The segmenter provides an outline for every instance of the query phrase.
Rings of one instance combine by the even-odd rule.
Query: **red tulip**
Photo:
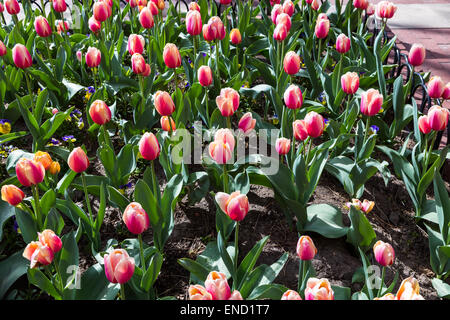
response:
[[[316,11],[319,9],[320,5],[318,1],[319,0],[313,0],[311,3],[311,8]]]
[[[212,296],[203,286],[199,285],[190,285],[189,290],[188,288],[189,298],[191,300],[213,300],[212,297]]]
[[[215,31],[215,40],[223,40],[225,36],[226,32],[224,25],[221,19],[217,16],[214,16],[209,19],[208,24],[210,24]]]
[[[320,19],[322,20],[317,20],[315,28],[315,34],[318,39],[322,39],[327,37],[329,30],[330,27],[330,23],[328,19]]]
[[[111,120],[111,111],[104,101],[100,100],[95,100],[91,105],[89,111],[90,116],[94,123],[101,125],[103,125]]]
[[[428,112],[428,121],[431,128],[432,129],[436,131],[440,131],[444,130],[447,126],[449,119],[449,110],[444,107],[443,107],[436,105],[430,108]]]
[[[173,119],[168,117],[169,116],[162,116],[160,120],[160,122],[162,130],[169,132],[171,131],[175,131],[176,129],[176,125]]]
[[[169,93],[164,91],[157,91],[154,96],[154,104],[157,111],[161,116],[168,116],[172,114],[175,110],[175,105]]]
[[[291,27],[291,20],[289,15],[285,13],[280,13],[276,18],[276,25],[283,24],[286,26],[287,32],[289,32]]]
[[[384,241],[379,240],[374,244],[373,249],[375,258],[379,264],[385,267],[393,264],[395,257],[395,253],[393,247],[388,243],[382,242]]]
[[[277,4],[273,6],[271,13],[271,19],[274,24],[276,24],[276,20],[279,14],[283,13],[283,9],[281,5],[279,4]]]
[[[311,111],[306,115],[304,121],[305,119],[306,128],[309,136],[313,138],[319,137],[323,133],[324,127],[324,121],[323,117],[319,114],[313,111]]]
[[[233,44],[236,45],[240,44],[242,40],[240,30],[235,28],[230,31],[230,39]]]
[[[21,203],[25,196],[24,192],[21,189],[14,185],[3,185],[1,189],[1,199],[7,202],[12,206],[16,206],[20,203]]]
[[[230,148],[233,152],[235,145],[235,139],[233,134],[231,130],[227,128],[223,128],[218,130],[217,130],[214,136],[214,141],[219,141],[230,146]]]
[[[244,134],[246,134],[253,130],[256,124],[256,119],[253,119],[251,112],[248,112],[242,116],[238,124],[238,128],[243,131]]]
[[[151,73],[151,69],[150,65],[146,63],[145,66],[145,70],[141,75],[144,77],[148,77]]]
[[[223,273],[215,271],[211,271],[208,275],[205,281],[205,288],[211,295],[213,300],[228,300],[231,295],[231,290],[228,284],[226,275]]]
[[[422,44],[414,43],[411,48],[409,52],[408,58],[408,62],[413,66],[418,66],[422,65],[425,59],[426,51],[425,47]]]
[[[115,249],[109,254],[105,254],[104,257],[105,274],[108,280],[112,283],[117,283],[122,284],[128,282],[134,274],[135,266],[135,259],[129,256],[126,250],[122,249]]]
[[[129,53],[132,55],[136,53],[142,54],[144,52],[145,44],[145,40],[143,36],[135,34],[131,34],[128,39],[127,48]]]
[[[362,10],[366,10],[369,4],[368,0],[353,0],[353,6],[358,9]]]
[[[344,34],[340,34],[337,38],[336,43],[336,49],[339,53],[343,54],[349,51],[350,49],[351,42],[349,38]]]
[[[49,169],[52,162],[53,162],[50,155],[46,152],[38,151],[34,154],[34,156],[33,160],[42,164],[45,170],[47,170]]]
[[[54,256],[53,252],[48,246],[36,241],[32,241],[32,242],[28,244],[23,253],[23,257],[31,261],[30,268],[35,268],[35,267],[48,265],[52,263]]]
[[[287,154],[289,152],[291,145],[291,140],[283,137],[276,139],[276,143],[275,147],[278,154],[283,155]]]
[[[249,209],[249,204],[247,196],[240,193],[240,191],[236,191],[230,194],[222,192],[218,192],[215,197],[215,199],[222,211],[228,215],[233,221],[242,221],[248,213]]]
[[[159,11],[158,7],[154,2],[150,1],[147,6],[150,10],[150,11],[154,17],[155,16],[158,15]]]
[[[273,35],[275,40],[278,41],[284,41],[287,36],[288,31],[286,25],[284,24],[278,24],[275,29]]]
[[[45,169],[43,165],[39,162],[25,158],[21,158],[17,163],[15,169],[17,177],[19,181],[23,186],[28,187],[32,185],[36,185],[40,183],[44,180],[45,173]]]
[[[5,5],[6,9],[9,14],[14,15],[18,14],[20,12],[20,8],[19,4],[17,0],[5,0]]]
[[[429,81],[427,84],[427,91],[430,98],[438,99],[442,96],[444,89],[444,83],[441,78],[442,77],[437,76],[433,76]]]
[[[288,0],[286,0],[283,4],[283,12],[287,14],[288,14],[291,18],[295,11],[295,7],[292,1]]]
[[[135,74],[141,74],[145,72],[146,70],[146,63],[144,58],[141,54],[137,53],[133,54],[131,59],[132,69]]]
[[[153,28],[154,24],[154,21],[153,16],[151,11],[148,7],[144,7],[141,11],[139,15],[139,20],[143,28],[148,29]]]
[[[101,61],[101,51],[94,47],[89,47],[86,54],[85,59],[86,65],[91,68],[94,68],[99,66]]]
[[[160,152],[160,148],[159,143],[156,137],[153,133],[149,132],[146,132],[142,137],[139,142],[139,151],[142,157],[147,160],[152,161],[156,159],[159,156]]]
[[[94,16],[93,16],[88,20],[89,28],[95,35],[101,28],[101,22],[97,20],[96,20]]]
[[[199,35],[202,31],[202,22],[201,15],[199,11],[193,10],[194,11],[189,11],[186,15],[186,29],[189,34],[193,36]]]
[[[0,57],[6,55],[7,51],[7,49],[3,42],[0,39]]]
[[[61,34],[61,32],[66,32],[68,31],[70,27],[68,22],[64,20],[56,20],[57,33]]]
[[[203,87],[207,87],[211,85],[212,83],[212,71],[210,67],[205,65],[202,65],[198,70],[198,78],[200,83]]]
[[[306,122],[303,120],[295,120],[293,123],[293,130],[294,138],[297,140],[304,141],[308,136],[308,132],[306,126]]]
[[[127,227],[130,232],[134,234],[140,234],[149,228],[150,221],[148,215],[139,203],[135,202],[131,202],[124,211],[123,216],[123,220]]]
[[[65,0],[52,0],[53,5],[53,9],[57,12],[63,13],[62,12],[66,11],[67,7]]]
[[[428,117],[425,115],[423,115],[418,118],[418,124],[420,131],[424,134],[428,134],[432,130],[429,124]]]
[[[16,44],[13,48],[12,52],[13,60],[17,68],[25,69],[32,66],[32,59],[30,54],[28,50],[24,45],[20,44]]]
[[[309,236],[301,236],[298,241],[297,243],[297,247],[296,251],[298,256],[300,259],[305,261],[312,260],[317,253],[317,249],[314,244],[312,240]]]
[[[302,93],[299,87],[295,85],[291,84],[286,90],[284,94],[284,101],[286,105],[289,109],[300,109],[303,103],[303,98]]]
[[[238,92],[232,88],[222,88],[220,94],[216,99],[216,103],[218,107],[221,112],[222,116],[227,117],[233,115],[236,110],[238,109],[239,103],[240,98]]]
[[[284,70],[287,74],[292,75],[298,73],[300,69],[301,61],[300,57],[294,51],[291,51],[287,52],[284,58],[283,63]]]
[[[102,1],[98,1],[93,3],[93,14],[96,20],[100,22],[106,21],[108,18],[110,14],[109,13],[109,6],[106,2]]]
[[[199,3],[197,3],[193,1],[193,3],[192,1],[189,5],[189,11],[195,11],[193,10],[200,12],[201,10],[199,5],[197,4]]]
[[[382,1],[378,3],[376,10],[378,17],[386,19],[392,18],[397,8],[392,2],[386,1]]]
[[[78,148],[73,149],[71,153],[69,154],[68,161],[67,160],[70,169],[78,173],[82,173],[83,172],[88,168],[90,163],[88,158],[86,154],[82,148],[80,147],[76,147]]]
[[[205,41],[210,42],[214,41],[215,39],[215,29],[209,24],[205,24],[202,29],[202,33],[205,40]]]
[[[442,94],[442,99],[446,100],[450,99],[450,82],[449,82],[445,85],[444,90]]]
[[[50,26],[46,18],[42,16],[38,16],[35,20],[34,25],[36,33],[41,37],[47,37],[51,35],[52,33],[52,31]]]
[[[361,113],[367,116],[373,116],[379,113],[381,109],[383,102],[383,97],[379,92],[378,90],[374,89],[369,89],[361,95],[361,102],[360,107]]]
[[[38,236],[40,243],[47,246],[54,252],[52,253],[56,253],[60,251],[62,247],[62,242],[58,235],[55,234],[52,230],[48,229],[47,229],[41,232],[40,234],[38,231]]]
[[[176,45],[171,43],[167,43],[164,48],[163,55],[164,61],[167,67],[170,68],[176,68],[181,66],[181,57],[178,49]]]
[[[302,299],[298,292],[297,292],[293,290],[286,290],[288,291],[284,292],[281,298],[281,300],[302,300]]]
[[[305,300],[334,300],[334,293],[328,280],[324,278],[320,279],[312,277],[308,279],[305,291]]]
[[[357,73],[355,72],[347,72],[347,73],[341,76],[341,84],[343,91],[347,94],[355,94],[359,87],[359,78]]]

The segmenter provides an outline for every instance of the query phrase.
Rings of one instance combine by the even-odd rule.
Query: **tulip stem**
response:
[[[235,232],[235,262],[234,260],[235,266],[235,273],[237,276],[238,266],[238,256],[239,252],[238,245],[238,241],[239,225],[239,221],[236,221]]]
[[[157,198],[158,202],[159,203],[160,203],[160,199],[161,197],[160,192],[159,185],[156,179],[156,177],[154,165],[154,160],[152,161],[151,162],[152,178],[154,190],[154,196]],[[169,118],[169,122],[170,124],[170,120]]]
[[[386,267],[383,266],[382,271],[381,282],[380,287],[377,294],[377,297],[380,297],[382,293],[384,283],[385,273]]]
[[[134,13],[133,9],[129,3],[130,7],[130,20],[131,32],[133,35],[134,31]]]
[[[431,153],[433,149],[436,137],[436,130],[435,132],[434,130],[432,139],[428,150],[427,151],[428,146],[426,144],[425,151],[424,160],[424,164],[422,172],[422,177],[424,176],[427,170],[428,165]],[[427,140],[426,138],[426,142],[427,144]]]
[[[312,147],[312,138],[308,137],[310,139],[309,141],[308,152],[307,150],[308,154],[307,152],[306,162],[305,164],[306,168],[308,168],[309,160],[310,155]]]
[[[209,88],[205,87],[205,92],[206,108],[206,114],[207,120],[206,118],[208,127],[209,128],[210,123],[209,106],[209,98],[208,89]]]
[[[94,224],[93,220],[93,216],[88,192],[87,187],[85,175],[84,171],[83,173],[82,171],[81,175],[83,187],[85,195],[86,202],[88,210],[90,222],[92,227]]]
[[[320,38],[318,40],[319,44],[318,42],[318,51],[317,62],[319,62],[321,57],[322,47],[322,42]]]
[[[370,118],[372,117],[368,116],[367,118],[365,132],[364,136],[364,140],[363,141],[365,145],[367,139],[368,133],[370,126],[369,128],[370,122]]]
[[[226,116],[227,121],[227,125],[228,129],[232,130],[231,129],[231,118],[230,117],[232,116],[228,116],[227,118]]]
[[[64,285],[61,274],[59,270],[58,265],[55,261],[54,263],[55,271],[59,279],[60,287],[60,292],[63,293],[64,289]]]
[[[36,185],[35,184],[32,188],[33,195],[35,204],[35,208],[36,218],[39,229],[40,230],[42,230],[43,225],[42,224],[42,219],[40,209],[40,203],[38,186]]]
[[[121,300],[126,300],[125,295],[124,284],[120,284],[120,296]]]
[[[148,62],[149,60],[148,64],[151,65],[151,28],[147,29],[148,31],[148,53],[147,51],[148,57]]]
[[[218,87],[220,91],[221,85],[221,81],[219,67],[219,52],[218,48],[219,44],[219,42],[217,39],[216,44],[215,50],[216,52],[216,72],[218,80]]]
[[[28,79],[28,75],[26,71],[24,72],[27,86],[27,88],[31,99],[33,97],[32,92],[33,94],[32,90],[29,78]],[[34,113],[34,103],[30,104],[32,105],[32,113]]]
[[[1,15],[3,22],[3,23],[5,26],[5,28],[7,24],[5,19],[4,16],[3,12],[2,11]]]
[[[226,162],[223,166],[223,185],[224,191],[225,193],[229,193],[228,180],[227,166]]]
[[[197,36],[194,35],[193,38],[193,59],[194,71],[196,71],[195,69],[195,65],[197,54]],[[194,79],[196,75],[196,72],[194,72]]]
[[[139,234],[138,236],[140,247],[141,266],[144,273],[145,273],[146,268],[145,261],[143,246],[142,234]]]

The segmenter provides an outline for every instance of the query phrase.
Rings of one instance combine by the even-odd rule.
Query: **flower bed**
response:
[[[176,6],[161,1],[131,0],[125,4],[112,0],[74,2],[69,21],[64,14],[69,11],[64,0],[53,0],[47,11],[29,1],[4,0],[7,15],[0,33],[0,54],[3,66],[0,74],[2,174],[0,296],[9,299],[153,299],[234,300],[272,299],[305,300],[429,299],[448,298],[450,205],[447,184],[439,174],[450,154],[448,146],[439,150],[439,142],[448,125],[449,111],[440,105],[450,97],[450,84],[445,85],[439,77],[414,72],[425,60],[425,48],[417,43],[404,58],[384,32],[397,7],[384,0],[375,7],[366,1],[337,2],[334,11],[328,1],[263,1],[254,7],[247,2],[220,1],[220,5],[204,0]],[[414,96],[420,87],[424,91],[419,107]],[[366,27],[375,18],[379,30]]]

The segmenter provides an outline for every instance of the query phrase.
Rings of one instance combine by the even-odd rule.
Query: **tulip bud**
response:
[[[144,7],[140,13],[139,16],[139,20],[143,28],[148,29],[153,28],[154,24],[154,21],[153,16],[151,11],[148,7]]]
[[[341,82],[342,90],[347,94],[355,94],[357,91],[359,87],[359,78],[357,73],[355,72],[348,72],[341,76]]]
[[[319,114],[313,111],[311,111],[306,115],[304,121],[305,119],[306,128],[309,136],[313,138],[319,137],[323,133],[324,129],[324,121],[323,117]]]
[[[189,11],[186,15],[186,29],[189,34],[193,36],[199,35],[202,31],[202,20],[200,12],[196,10],[192,10],[194,11]]]
[[[286,290],[288,291],[284,292],[281,298],[281,300],[302,300],[302,299],[298,292],[297,292],[293,290]]]
[[[318,39],[322,39],[327,37],[328,35],[329,30],[330,26],[330,23],[328,19],[320,19],[322,20],[317,20],[315,28],[315,34]]]
[[[20,12],[20,8],[19,4],[17,0],[5,0],[5,6],[8,13],[12,15],[16,15]]]
[[[202,65],[198,70],[198,79],[200,84],[204,87],[209,87],[212,83],[212,79],[213,79],[212,75],[212,71],[210,67],[205,65]]]
[[[382,1],[378,3],[376,11],[378,17],[379,17],[383,19],[388,19],[392,18],[397,8],[392,2],[386,1]]]
[[[381,265],[385,267],[393,264],[395,257],[395,255],[393,247],[388,243],[382,242],[384,241],[379,240],[374,244],[373,249],[374,255],[377,262]]]
[[[178,49],[176,45],[171,43],[167,43],[164,48],[163,55],[164,61],[167,67],[170,68],[176,68],[181,66],[181,57]]]
[[[47,37],[51,35],[52,33],[52,31],[50,26],[46,18],[42,16],[38,16],[35,20],[34,25],[36,33],[41,37]]]
[[[127,227],[130,232],[134,234],[140,234],[149,228],[150,221],[148,215],[139,203],[135,202],[131,202],[126,208],[123,214],[123,220]]]
[[[137,0],[127,0],[127,1],[132,9],[133,8],[134,8],[138,6]]]
[[[32,59],[30,54],[28,50],[24,45],[20,44],[16,44],[13,48],[12,53],[14,63],[18,68],[25,69],[32,66]]]
[[[88,21],[90,31],[91,30],[95,35],[101,28],[101,22],[97,21],[93,15]]]
[[[60,251],[62,247],[62,242],[60,238],[53,231],[49,229],[47,229],[40,233],[38,231],[38,238],[42,245],[46,245],[54,252],[52,253],[56,253]]]
[[[367,213],[371,212],[375,204],[375,202],[374,201],[370,201],[366,199],[365,198],[361,204],[361,209],[364,213],[368,214]]]
[[[276,25],[280,24],[284,24],[286,26],[287,32],[289,32],[291,27],[291,20],[289,15],[285,13],[282,13],[278,15],[276,19]]]
[[[397,300],[424,300],[424,299],[420,294],[420,286],[418,280],[416,279],[411,276],[403,280],[396,295]]]
[[[127,48],[130,55],[132,55],[136,53],[142,54],[144,52],[145,44],[145,40],[143,36],[135,34],[131,34],[128,39]]]
[[[277,4],[273,6],[271,13],[271,19],[274,24],[276,24],[276,20],[279,14],[283,13],[283,9],[281,5],[279,4]]]
[[[278,41],[284,41],[287,36],[287,32],[288,33],[286,25],[282,24],[278,24],[275,29],[273,35],[275,40]]]
[[[427,84],[427,90],[429,97],[435,99],[439,99],[442,95],[444,91],[444,83],[441,78],[442,77],[437,76],[433,76],[429,81]]]
[[[241,221],[245,218],[248,213],[249,209],[249,204],[247,196],[240,193],[240,191],[236,191],[230,194],[222,192],[218,192],[215,197],[215,199],[222,211],[228,215],[233,221]]]
[[[76,53],[77,60],[80,62],[82,62],[82,51],[80,50],[79,49]]]
[[[343,54],[349,51],[350,49],[351,42],[349,38],[344,34],[340,34],[337,38],[336,43],[336,49],[339,53]]]
[[[135,259],[129,256],[126,250],[122,249],[114,249],[110,254],[106,254],[104,257],[105,274],[108,280],[112,283],[117,283],[121,284],[125,283],[129,281],[133,275],[135,267]]]
[[[353,0],[353,6],[358,9],[362,10],[366,10],[367,6],[368,8],[369,2],[366,0]]]
[[[430,131],[431,133],[431,128],[429,124],[428,116],[424,115],[423,115],[419,117],[418,121],[418,125],[420,130],[423,134],[428,134]]]
[[[242,40],[240,30],[235,28],[230,31],[230,39],[233,44],[236,45],[240,44]]]
[[[320,20],[329,20],[327,15],[324,13],[320,13],[317,18],[316,22]]]
[[[203,286],[199,285],[191,285],[188,291],[190,300],[213,300],[212,296]]]
[[[324,278],[320,279],[312,277],[308,279],[307,284],[305,291],[305,300],[334,300],[334,293],[328,280]]]
[[[86,65],[91,68],[94,68],[99,66],[101,61],[101,51],[94,47],[89,47],[86,54],[85,59]]]
[[[318,1],[319,0],[313,0],[311,4],[311,8],[316,11],[319,9],[320,5]]]
[[[214,271],[210,272],[205,281],[205,288],[211,295],[213,300],[228,300],[231,295],[231,291],[227,281],[227,278],[225,274],[220,272]]]
[[[162,130],[170,132],[171,131],[175,131],[176,129],[176,125],[173,119],[168,117],[169,116],[162,116],[160,120],[160,122]]]
[[[88,158],[86,154],[82,148],[80,147],[76,147],[78,148],[73,149],[68,158],[68,164],[71,170],[72,170],[78,173],[84,172],[89,166],[90,163]]]
[[[2,200],[7,202],[12,206],[16,206],[20,203],[21,203],[25,196],[24,192],[21,189],[14,185],[3,185],[1,189],[1,198]]]
[[[378,114],[381,109],[383,102],[383,97],[379,92],[378,90],[374,89],[369,89],[361,95],[361,102],[360,107],[361,113],[362,113],[367,116],[373,116],[377,114]]]
[[[450,82],[449,82],[445,85],[444,90],[442,94],[442,99],[446,100],[450,99]]]
[[[157,111],[161,116],[168,116],[172,114],[175,110],[175,105],[169,93],[164,91],[157,91],[154,96],[154,104]]]
[[[440,131],[444,130],[447,126],[449,119],[449,110],[444,107],[443,107],[436,105],[430,108],[428,112],[428,121],[430,128],[436,131]]]
[[[139,151],[142,157],[147,160],[152,161],[156,159],[159,156],[160,152],[160,148],[159,143],[156,137],[153,133],[149,132],[146,132],[142,137],[139,142]]]
[[[53,5],[53,9],[57,12],[59,12],[61,13],[66,11],[67,7],[65,0],[52,0]]]
[[[224,25],[221,19],[217,16],[213,16],[208,20],[208,24],[211,25],[212,29],[215,30],[215,35],[214,39],[217,40],[223,40],[225,36],[226,32]]]
[[[296,251],[298,256],[301,260],[306,261],[312,260],[317,253],[317,249],[314,244],[312,240],[309,236],[301,236],[298,241]]]
[[[17,177],[20,183],[24,186],[28,187],[32,185],[36,185],[40,183],[44,180],[45,173],[45,169],[43,165],[39,162],[38,162],[24,158],[21,158],[17,163],[15,168]]]
[[[284,155],[288,153],[290,149],[291,144],[291,140],[283,137],[282,138],[278,138],[276,141],[276,145],[275,146],[276,150],[280,155]]]
[[[48,265],[52,263],[54,256],[53,252],[47,245],[43,245],[41,242],[33,241],[28,244],[23,253],[23,257],[30,260],[30,269],[35,267]]]
[[[244,134],[246,134],[253,130],[256,124],[256,119],[253,119],[251,112],[248,112],[242,116],[238,124],[238,128],[244,132]]]
[[[7,54],[7,49],[3,42],[0,39],[0,57],[1,57]]]
[[[308,134],[306,126],[306,122],[303,120],[295,120],[293,123],[293,131],[294,137],[296,140],[305,141],[308,136]]]
[[[232,88],[222,88],[220,94],[216,99],[216,103],[218,107],[221,112],[222,116],[227,117],[233,115],[236,110],[238,109],[239,105],[240,97],[237,91]]]
[[[49,169],[52,162],[52,160],[50,156],[47,152],[38,151],[34,154],[34,158],[33,160],[42,164],[45,170],[47,170]]]
[[[50,174],[55,175],[59,173],[60,171],[60,166],[59,162],[55,161],[53,161],[50,166],[49,170]]]
[[[295,11],[295,7],[292,1],[288,0],[286,0],[283,4],[282,9],[283,7],[283,12],[287,14],[288,14],[291,18]]]
[[[291,51],[287,52],[284,58],[283,63],[284,70],[287,74],[292,75],[298,73],[300,69],[301,61],[300,57],[294,51]]]
[[[376,6],[374,4],[370,3],[369,3],[366,9],[366,15],[369,16],[373,15],[374,14],[376,10]]]
[[[205,40],[205,41],[210,42],[214,41],[215,39],[215,31],[210,24],[205,24],[202,29],[202,33]]]
[[[141,54],[137,53],[136,53],[132,55],[131,61],[132,69],[135,74],[141,74],[145,72],[146,68],[146,63],[144,58]]]
[[[201,10],[199,5],[197,5],[199,4],[195,2],[191,2],[189,5],[189,11],[195,11],[193,10],[200,12]]]
[[[289,109],[300,109],[303,103],[303,98],[302,93],[299,87],[293,84],[286,89],[286,90],[284,94],[284,101],[286,105]]]
[[[418,66],[422,65],[425,59],[426,51],[425,47],[421,44],[414,43],[411,48],[409,52],[408,58],[408,62],[413,66]]]
[[[98,124],[99,125],[103,125],[111,120],[111,111],[104,101],[100,100],[95,100],[91,105],[89,111],[90,116],[94,123]]]
[[[98,1],[93,3],[93,14],[96,20],[100,22],[106,21],[108,19],[109,15],[109,7],[107,3],[102,1]]]

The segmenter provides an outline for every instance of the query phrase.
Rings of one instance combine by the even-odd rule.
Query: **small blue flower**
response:
[[[189,64],[193,63],[192,62],[192,60],[188,57],[187,59]]]
[[[370,127],[375,134],[379,131],[379,127],[375,125],[373,125]]]
[[[50,141],[50,144],[55,145],[59,145],[60,143],[60,141],[56,139],[52,138]]]
[[[186,82],[185,87],[186,89],[190,87],[190,86],[189,82]]]
[[[67,136],[63,136],[62,139],[62,140],[67,142],[68,141],[74,139],[74,136],[72,135],[65,135]]]
[[[14,223],[13,227],[16,233],[18,233],[18,231],[19,227],[16,219],[14,216]]]
[[[85,90],[91,94],[95,93],[95,88],[92,86],[90,86],[86,89]]]
[[[206,53],[202,52],[202,56],[205,57],[206,57]]]
[[[324,123],[327,124],[329,123],[329,120],[326,118],[324,118]]]
[[[11,123],[10,120],[6,119],[0,119],[0,125],[4,125],[5,123],[9,123],[10,124]]]

